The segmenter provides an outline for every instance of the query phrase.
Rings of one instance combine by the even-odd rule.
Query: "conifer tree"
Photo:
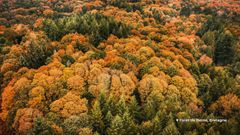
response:
[[[112,121],[110,126],[107,130],[107,135],[124,135],[125,131],[124,126],[124,122],[122,118],[118,115],[116,115]]]
[[[104,131],[103,132],[104,128],[104,123],[102,119],[103,119],[103,116],[101,111],[100,104],[98,100],[96,100],[91,111],[91,115],[93,120],[94,120],[93,127],[95,130],[96,131],[100,132],[98,133],[103,133]]]
[[[121,97],[117,104],[117,111],[118,115],[123,116],[123,115],[127,108],[126,105],[124,97],[125,96],[121,96]]]
[[[167,116],[170,117],[167,119],[169,119],[167,123],[167,126],[163,129],[162,134],[163,135],[179,135],[180,134],[177,128],[173,119],[173,117],[171,113]]]
[[[234,48],[235,50],[235,39],[231,32],[229,31],[225,31],[221,33],[218,37],[216,41],[216,45],[215,49],[216,48],[214,52],[215,52],[214,61],[217,65],[224,65],[229,64],[233,62],[234,57],[233,57],[235,53]]]
[[[137,121],[135,122],[140,122],[142,119],[141,108],[138,104],[138,103],[134,95],[132,98],[131,96],[131,100],[128,106],[130,115]]]
[[[51,127],[49,123],[43,118],[37,118],[34,122],[33,128],[30,133],[32,135],[37,135],[35,134],[40,135],[54,135],[54,131]]]
[[[111,112],[109,111],[108,111],[104,119],[105,123],[105,127],[110,127],[111,121],[113,120],[113,116]]]

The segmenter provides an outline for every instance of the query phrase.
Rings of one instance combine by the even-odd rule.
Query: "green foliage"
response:
[[[18,34],[13,30],[9,28],[5,30],[3,34],[4,39],[5,37],[5,43],[4,41],[5,45],[7,42],[8,45],[12,45],[14,43],[19,43],[21,42],[17,42],[17,40]]]
[[[209,19],[208,20],[197,33],[198,36],[202,37],[202,38],[207,45],[211,46],[212,49],[210,53],[208,50],[208,57],[209,55],[212,56],[213,54],[214,63],[217,65],[225,65],[230,64],[233,62],[235,54],[236,54],[235,50],[236,44],[236,38],[230,31],[226,30],[225,25],[222,21],[224,21],[222,19],[215,17],[213,17]]]
[[[70,5],[64,5],[60,2],[56,2],[58,3],[53,3],[53,10],[59,12],[72,12],[73,11],[73,7]]]
[[[64,55],[63,57],[62,55],[62,59],[61,63],[68,67],[75,62],[75,59],[72,57],[68,55]]]
[[[92,59],[100,59],[105,57],[106,55],[107,54],[103,51],[96,51],[98,52],[94,52],[90,57]]]
[[[40,6],[40,2],[42,1],[39,0],[15,0],[15,3],[14,3],[17,8],[23,7],[21,8],[35,7],[39,7]]]
[[[45,64],[46,60],[53,52],[53,50],[50,44],[50,43],[45,35],[37,35],[36,34],[37,38],[25,37],[24,41],[29,43],[26,48],[24,52],[23,51],[19,59],[21,67],[22,66],[23,66],[31,68],[37,68]]]
[[[153,119],[156,115],[158,111],[160,108],[160,104],[162,100],[160,96],[156,94],[149,96],[146,103],[144,104],[143,111],[144,118],[145,120],[149,120]]]
[[[211,31],[208,31],[205,33],[204,34],[202,37],[203,42],[204,41],[206,45],[214,47],[213,46],[215,45],[215,41],[216,37],[215,36],[215,32]]]
[[[104,132],[104,127],[105,129],[104,125],[105,127],[103,120],[102,121],[103,117],[101,110],[99,101],[98,100],[96,101],[95,102],[93,106],[93,109],[91,111],[91,116],[93,120],[94,118],[93,127],[94,131],[98,131],[96,132],[103,134]]]
[[[112,96],[114,95],[110,95],[107,99],[106,97],[106,101],[104,105],[103,110],[108,111],[110,111],[112,114],[113,115],[115,116],[117,114],[118,110],[116,103],[117,105],[117,103],[114,97]]]
[[[156,21],[156,22],[160,24],[164,24],[165,23],[162,17],[161,18],[161,13],[155,9],[152,10],[153,17]]]
[[[122,57],[130,61],[137,66],[138,65],[140,64],[140,59],[137,57],[129,53],[123,53],[125,54],[121,54],[121,58]]]
[[[33,128],[34,129],[32,129],[30,134],[35,135],[54,135],[54,131],[51,127],[48,121],[47,121],[43,118],[38,118],[34,121]]]
[[[140,1],[138,0],[130,0],[126,1],[120,0],[113,0],[109,2],[106,2],[111,5],[116,6],[116,7],[124,9],[128,12],[134,12],[138,10],[139,11],[142,13],[143,13],[143,6],[142,6],[138,3],[136,3]],[[131,2],[133,3],[130,3]]]
[[[238,61],[234,63],[230,66],[230,70],[231,72],[235,77],[235,75],[240,74],[240,62]]]
[[[124,134],[132,135],[136,135],[137,133],[137,126],[135,124],[134,120],[130,114],[128,110],[126,110],[123,115],[122,117],[123,121],[123,128],[125,129],[125,133]]]
[[[205,105],[209,105],[211,103],[215,101],[221,96],[226,95],[228,93],[234,93],[238,95],[238,91],[236,87],[236,80],[232,76],[227,70],[222,70],[224,71],[212,71],[211,73],[212,83],[210,88],[206,91],[204,95],[203,100],[205,104]]]
[[[43,25],[43,29],[46,33],[49,38],[53,40],[58,40],[62,38],[63,36],[67,34],[66,32],[66,34],[64,33],[63,24],[62,25],[63,21],[55,22],[55,21],[50,19],[46,19],[45,21],[44,19]]]
[[[197,76],[200,75],[200,70],[198,65],[196,64],[191,64],[189,68],[190,73]]]
[[[176,126],[172,115],[170,114],[169,113],[169,118],[167,119],[169,119],[167,123],[167,126],[163,129],[162,134],[163,135],[179,135],[180,134]]]
[[[187,17],[191,14],[191,10],[189,6],[185,6],[181,9],[180,14],[182,16],[187,16]]]
[[[230,31],[225,31],[219,34],[217,39],[216,40],[216,48],[214,52],[215,52],[214,54],[215,58],[214,56],[214,62],[218,65],[224,65],[232,63],[234,58],[233,56],[235,55],[235,48],[236,40],[235,38]]]
[[[63,121],[60,115],[52,112],[49,112],[49,113],[45,115],[45,117],[47,120],[48,121],[54,122],[54,123],[58,125],[62,124]]]
[[[64,120],[64,121],[62,125],[64,130],[64,134],[67,135],[72,135],[77,134],[77,131],[78,129],[86,127],[91,128],[92,122],[90,116],[86,114],[82,114],[78,116],[72,116]]]
[[[86,52],[90,49],[88,48],[79,42],[79,41],[78,39],[75,47],[75,48],[85,53]]]
[[[91,100],[95,99],[95,97],[92,93],[88,92],[84,92],[81,97],[81,98],[85,98],[89,101],[93,101]]]
[[[123,69],[124,63],[122,62],[116,61],[118,62],[111,62],[106,65],[112,69],[120,70]]]
[[[0,37],[0,43],[1,47],[0,45],[0,52],[2,47],[2,46],[6,41],[7,40],[3,37]]]
[[[2,4],[0,8],[0,12],[8,11],[10,8],[10,4],[8,0],[2,0],[2,3],[0,4]]]
[[[111,121],[113,120],[113,116],[111,112],[109,111],[108,111],[104,119],[104,122],[106,127],[110,127]]]
[[[45,31],[49,38],[53,40],[58,40],[62,38],[65,35],[69,33],[75,33],[75,32],[88,35],[91,43],[96,46],[102,41],[107,39],[110,34],[113,34],[121,38],[122,37],[126,37],[129,35],[130,31],[130,27],[120,22],[116,22],[113,18],[109,17],[99,14],[90,14],[88,13],[83,15],[84,14],[73,15],[69,17],[65,17],[57,20],[54,20],[48,19],[43,22],[43,27],[41,28]]]
[[[124,126],[124,122],[122,118],[118,115],[116,115],[112,121],[109,128],[107,130],[107,134],[110,135],[124,135],[125,131]]]
[[[178,69],[174,66],[171,66],[167,68],[165,72],[167,74],[172,77],[178,74],[179,73]]]
[[[129,110],[126,110],[122,117],[118,115],[115,116],[112,121],[109,128],[107,130],[107,134],[110,135],[133,135],[137,134],[137,128],[133,120],[128,111]]]
[[[121,95],[121,97],[116,106],[117,106],[117,114],[121,116],[123,116],[123,115],[127,109],[126,102],[123,95],[122,97]]]
[[[138,123],[142,120],[141,107],[138,103],[134,95],[131,99],[131,100],[128,106],[130,115],[134,118],[134,120]]]
[[[150,68],[154,66],[150,64],[150,65],[143,66],[140,70],[140,77],[141,79],[144,75],[148,73]]]
[[[210,17],[212,18],[209,18],[207,22],[204,23],[202,27],[197,33],[198,36],[202,37],[206,32],[211,31],[223,31],[224,27],[224,25],[219,18],[214,17]]]

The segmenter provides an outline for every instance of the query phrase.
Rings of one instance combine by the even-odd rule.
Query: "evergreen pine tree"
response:
[[[30,132],[30,135],[54,135],[54,131],[51,127],[49,123],[43,118],[37,118],[34,122],[33,128]]]
[[[124,126],[124,122],[122,118],[118,115],[116,115],[112,121],[110,126],[107,130],[107,135],[124,135],[125,131]]]
[[[121,97],[117,104],[117,108],[118,112],[117,110],[118,114],[118,115],[123,116],[123,115],[127,108],[126,105],[125,101],[124,96],[121,96]]]
[[[167,126],[163,129],[162,134],[163,135],[179,135],[180,134],[175,124],[172,114],[171,113],[168,115],[168,119],[169,119],[167,123]]]
[[[130,135],[136,135],[137,133],[137,127],[135,123],[134,122],[134,121],[129,112],[128,109],[124,112],[122,119],[123,119],[123,125],[124,127],[123,128],[125,129],[125,133],[123,134]]]
[[[100,132],[98,133],[103,133],[104,131],[104,123],[102,119],[103,119],[103,116],[101,111],[100,104],[98,100],[96,100],[91,111],[91,115],[94,121],[93,126],[94,130]]]
[[[234,48],[235,50],[235,39],[231,32],[229,31],[224,31],[226,32],[222,32],[218,37],[216,41],[216,45],[215,49],[216,48],[214,52],[215,52],[214,62],[218,65],[224,65],[229,64],[233,62],[233,57],[235,53]]]
[[[128,106],[129,106],[129,112],[130,114],[136,121],[137,122],[139,123],[143,118],[142,117],[141,111],[141,107],[139,106],[137,101],[134,95],[131,99],[131,100]]]
[[[109,111],[108,111],[104,119],[105,125],[105,127],[108,127],[106,128],[110,127],[111,121],[113,120],[113,116],[111,112]]]

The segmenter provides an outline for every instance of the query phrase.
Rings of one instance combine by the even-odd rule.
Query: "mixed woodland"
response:
[[[240,135],[240,0],[0,0],[0,135],[134,135]],[[226,119],[227,122],[216,121],[212,122],[179,122],[178,119]]]

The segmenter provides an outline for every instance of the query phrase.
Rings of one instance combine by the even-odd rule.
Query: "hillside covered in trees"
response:
[[[240,0],[0,0],[0,135],[134,135],[240,135]]]

